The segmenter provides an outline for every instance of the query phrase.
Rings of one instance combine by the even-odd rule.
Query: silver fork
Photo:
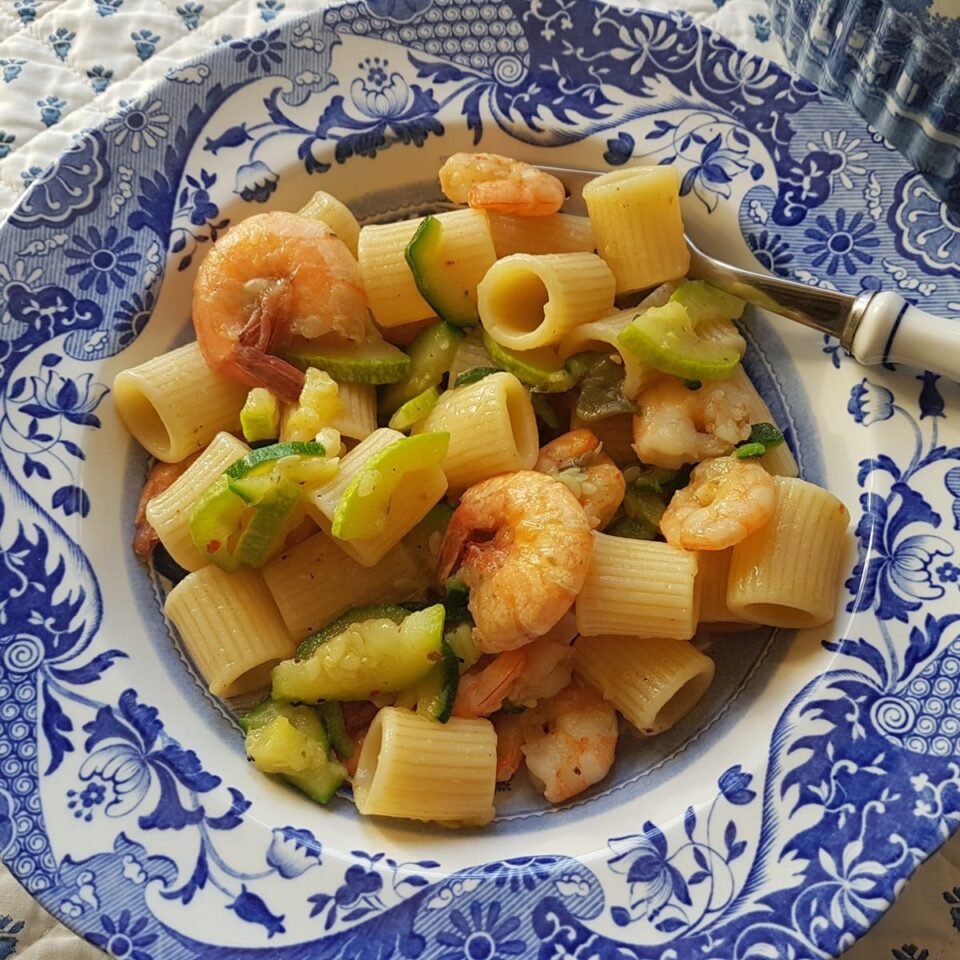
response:
[[[756,306],[834,337],[862,364],[899,363],[936,372],[954,380],[960,380],[960,319],[947,319],[922,311],[891,291],[865,291],[856,296],[830,291],[766,274],[741,269],[706,254],[687,235],[686,240],[691,260],[688,275],[691,279],[701,279]],[[598,176],[600,172],[538,165],[561,180],[572,198],[579,198],[584,185]]]

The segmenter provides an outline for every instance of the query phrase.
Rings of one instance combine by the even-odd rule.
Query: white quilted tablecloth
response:
[[[74,133],[107,119],[124,101],[137,97],[179,63],[223,41],[258,32],[281,20],[301,14],[323,2],[306,0],[0,0],[0,221],[34,177],[68,146]],[[846,960],[954,960],[960,956],[960,837],[924,865],[880,924],[844,956]],[[0,960],[15,956],[32,960],[94,960],[103,954],[68,931],[35,903],[0,865]],[[762,0],[648,0],[643,5],[656,9],[683,9],[745,48],[782,63],[784,59]]]

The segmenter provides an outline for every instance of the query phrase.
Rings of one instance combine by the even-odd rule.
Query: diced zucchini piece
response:
[[[327,803],[346,778],[346,770],[338,763],[330,759],[330,743],[322,723],[315,710],[308,706],[297,706],[283,702],[269,701],[256,708],[240,722],[246,734],[245,743],[247,754],[257,767],[264,772],[281,775],[312,799],[320,803]]]
[[[452,386],[454,388],[465,386],[475,383],[494,373],[500,372],[500,369],[496,367],[475,367],[459,374]]]
[[[362,540],[376,536],[386,529],[391,498],[401,479],[408,473],[438,466],[446,455],[449,443],[449,434],[445,432],[429,432],[403,438],[374,455],[348,485],[336,507],[331,530],[333,536],[345,540]]]
[[[452,275],[458,264],[443,257],[440,251],[443,229],[441,221],[429,215],[422,221],[405,249],[405,257],[419,292],[441,319],[458,327],[475,326],[479,321],[474,291],[468,290]]]
[[[385,693],[398,692],[420,681],[442,657],[442,643],[445,612],[442,604],[436,604],[423,610],[407,614],[399,624],[389,617],[365,620],[348,625],[339,634],[320,644],[308,658],[283,661],[272,670],[273,693],[274,698],[307,702],[370,699]]]
[[[635,403],[624,396],[622,390],[625,378],[625,370],[618,353],[615,361],[610,354],[599,353],[577,354],[567,360],[567,365],[571,366],[578,360],[577,369],[582,365],[584,371],[579,383],[580,389],[576,406],[576,416],[582,422],[591,423],[624,413],[636,413],[638,408]]]
[[[740,318],[745,308],[745,302],[739,298],[711,286],[703,281],[684,281],[670,297],[671,301],[683,305],[694,325],[723,320],[734,320]]]
[[[463,621],[446,630],[444,637],[445,641],[453,652],[458,661],[460,670],[465,671],[474,665],[480,658],[482,654],[474,637],[472,623],[468,621]]]
[[[484,346],[494,361],[530,388],[542,392],[564,392],[572,388],[576,382],[576,378],[566,367],[552,348],[545,347],[524,351],[515,351],[500,345],[484,331],[483,338]]]
[[[338,756],[344,759],[348,759],[352,756],[354,748],[347,735],[341,704],[335,701],[325,701],[317,707],[327,733],[331,746]]]
[[[429,388],[440,384],[449,367],[458,343],[464,338],[464,332],[443,320],[419,331],[408,348],[410,364],[405,376],[384,391],[380,406],[383,416],[391,416],[404,404],[421,394]]]
[[[429,414],[439,399],[441,390],[436,386],[432,386],[419,395],[403,404],[393,415],[388,422],[388,427],[401,432],[405,432]]]
[[[240,412],[241,427],[245,440],[250,443],[266,440],[275,440],[279,435],[280,406],[276,397],[264,387],[255,387],[249,391],[245,402]]]
[[[318,647],[344,632],[347,627],[369,620],[388,619],[397,624],[402,623],[411,612],[404,607],[390,604],[379,604],[352,608],[314,634],[302,641],[298,647],[296,655],[297,660],[305,660],[312,656]]]
[[[444,640],[441,644],[442,658],[416,686],[416,709],[419,714],[445,724],[451,716],[456,698],[460,673],[458,659],[449,645]]]
[[[402,350],[380,338],[371,338],[362,343],[354,344],[339,342],[329,342],[323,338],[277,349],[278,355],[300,369],[306,371],[311,367],[326,371],[336,382],[349,382],[365,384],[391,384],[402,380],[410,368],[410,359]]]
[[[300,499],[302,491],[298,484],[287,480],[282,480],[269,488],[255,504],[249,520],[241,534],[234,553],[236,562],[258,568],[280,547],[287,532],[287,523]]]
[[[418,560],[427,572],[432,581],[435,577],[439,552],[446,529],[453,514],[453,508],[445,502],[440,502],[434,506],[420,522],[401,541],[414,552]]]

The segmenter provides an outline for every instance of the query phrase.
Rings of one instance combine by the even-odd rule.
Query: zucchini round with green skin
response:
[[[277,354],[294,366],[304,371],[312,367],[326,371],[336,382],[348,382],[371,385],[392,384],[402,380],[408,373],[411,361],[407,355],[397,347],[381,339],[372,339],[359,344],[341,343],[305,342],[301,345],[279,349]]]
[[[370,699],[383,693],[399,692],[419,682],[442,658],[442,646],[445,611],[442,604],[436,604],[423,610],[407,614],[399,624],[389,617],[369,619],[347,625],[340,633],[321,643],[308,658],[283,661],[272,670],[272,686],[274,698],[314,703],[323,700],[355,700]]]
[[[458,688],[460,672],[458,659],[447,642],[444,639],[441,643],[442,658],[416,686],[416,711],[422,715],[445,724],[452,714]]]
[[[469,385],[477,382],[492,374],[499,372],[499,368],[493,367],[475,367],[459,374],[452,386],[456,388]]]
[[[327,733],[331,747],[340,758],[348,759],[352,756],[354,748],[348,737],[340,703],[335,701],[325,701],[316,708],[321,718]]]
[[[330,741],[319,716],[312,707],[268,700],[246,715],[240,722],[245,734],[245,748],[248,756],[261,771],[282,776],[316,802],[327,803],[346,778],[346,771],[343,766],[330,758]]]
[[[403,404],[393,415],[388,422],[388,427],[401,432],[405,432],[427,416],[439,400],[441,394],[438,386],[432,386],[419,395]]]
[[[388,619],[399,625],[410,614],[410,610],[402,606],[387,604],[379,604],[352,608],[314,634],[302,641],[297,648],[296,660],[307,660],[323,644],[344,632],[347,627],[370,620],[381,619]]]
[[[463,289],[463,285],[450,276],[450,268],[456,266],[455,262],[447,261],[441,256],[440,249],[443,230],[441,222],[432,216],[427,216],[421,223],[405,249],[405,257],[419,292],[441,319],[457,327],[475,326],[480,322],[476,304],[469,290]]]
[[[670,301],[681,304],[686,310],[694,325],[707,322],[726,320],[735,320],[741,317],[745,307],[745,302],[739,298],[711,286],[703,281],[688,281],[682,283],[670,297]]]
[[[457,327],[442,320],[419,331],[408,348],[410,364],[407,374],[399,381],[386,389],[381,397],[380,410],[383,415],[391,416],[404,404],[418,396],[429,388],[440,384],[448,370],[458,343],[466,335]]]
[[[346,488],[335,510],[331,530],[333,536],[345,540],[359,540],[374,537],[386,529],[391,498],[399,483],[405,475],[439,465],[446,455],[449,444],[449,434],[445,432],[431,432],[404,437],[373,456]]]
[[[565,392],[575,386],[577,377],[558,359],[556,352],[548,346],[526,351],[514,351],[499,344],[484,331],[483,336],[483,344],[493,360],[504,370],[514,375],[523,383],[535,391],[554,393]]]

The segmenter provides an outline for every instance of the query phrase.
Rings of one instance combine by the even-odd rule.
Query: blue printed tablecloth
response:
[[[74,133],[108,119],[126,101],[140,95],[179,63],[224,41],[262,31],[279,21],[315,8],[321,0],[0,0],[0,221],[31,182],[71,141]],[[924,865],[877,927],[846,954],[844,960],[946,960],[960,955],[960,836]],[[14,956],[36,960],[94,960],[102,955],[98,949],[76,937],[41,908],[0,865],[0,960]],[[681,8],[749,50],[785,64],[764,0],[646,0],[644,6],[662,10]],[[167,117],[158,114],[140,134],[144,138],[162,136]]]

